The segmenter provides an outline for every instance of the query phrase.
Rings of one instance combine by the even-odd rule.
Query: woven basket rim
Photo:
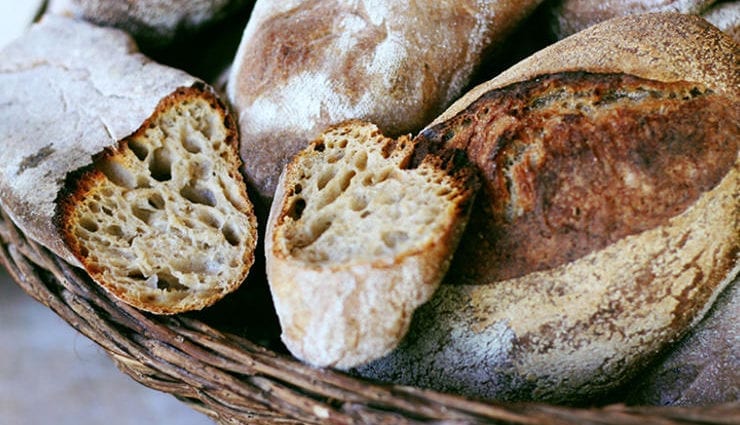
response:
[[[220,423],[280,424],[367,423],[371,424],[444,422],[450,423],[568,424],[575,423],[624,424],[647,423],[675,424],[694,423],[736,423],[740,417],[740,402],[694,407],[629,406],[622,404],[581,408],[534,403],[488,403],[419,388],[376,383],[329,369],[312,368],[287,355],[270,350],[248,339],[219,329],[189,315],[159,316],[142,312],[115,300],[84,273],[26,237],[0,207],[0,237],[2,244],[0,259],[15,282],[29,295],[50,309],[70,325],[104,349],[120,370],[147,387],[168,393]]]

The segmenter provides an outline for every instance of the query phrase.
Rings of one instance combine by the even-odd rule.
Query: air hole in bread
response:
[[[164,200],[160,195],[156,193],[152,193],[148,198],[147,201],[150,206],[155,209],[159,210],[163,209],[165,205],[165,201]]]
[[[356,174],[357,173],[353,170],[348,170],[343,174],[339,180],[339,188],[342,192],[346,191],[350,184],[352,179]]]
[[[323,190],[330,181],[335,177],[336,173],[336,169],[332,167],[322,173],[317,180],[316,186],[318,190]]]
[[[205,209],[198,212],[198,216],[199,220],[211,228],[220,229],[222,224],[221,219],[211,212]]]
[[[322,143],[317,143],[313,145],[313,150],[317,152],[323,152],[325,149],[325,145]]]
[[[366,152],[362,151],[357,153],[354,157],[353,162],[358,171],[365,171],[367,166],[368,156]]]
[[[160,289],[166,291],[184,291],[188,289],[188,288],[180,283],[177,278],[170,274],[165,272],[161,272],[151,277],[156,277],[155,284],[157,289]]]
[[[151,224],[151,219],[154,211],[134,205],[131,208],[132,214],[143,222],[148,225]]]
[[[147,146],[136,139],[132,139],[128,144],[129,148],[140,161],[145,161],[149,154],[149,150]]]
[[[160,182],[167,181],[172,179],[172,155],[168,148],[160,147],[155,150],[152,158],[149,164],[149,168],[152,178]]]
[[[181,196],[194,203],[205,205],[213,207],[216,206],[216,198],[214,193],[209,189],[198,185],[198,183],[191,180],[188,185],[184,186],[180,191]]]
[[[182,139],[182,143],[185,150],[191,153],[196,154],[201,152],[203,148],[202,143],[196,133],[188,132]]]
[[[124,233],[121,227],[117,225],[111,225],[106,228],[106,233],[110,235],[115,237],[119,237],[119,238],[124,236]]]
[[[129,170],[128,170],[120,163],[114,160],[109,159],[105,159],[97,163],[97,168],[113,183],[118,186],[128,189],[132,189],[136,186],[134,177]]]
[[[343,150],[338,152],[334,153],[327,159],[328,164],[332,164],[336,163],[344,158],[344,154]]]
[[[306,207],[306,202],[303,198],[298,198],[293,200],[286,212],[286,216],[290,218],[295,221],[300,220],[304,211]]]
[[[96,232],[99,230],[99,226],[96,222],[89,218],[85,217],[80,220],[79,225],[86,230],[92,233]]]
[[[233,246],[237,246],[240,244],[241,240],[240,236],[237,230],[231,222],[227,222],[221,230],[227,242]]]

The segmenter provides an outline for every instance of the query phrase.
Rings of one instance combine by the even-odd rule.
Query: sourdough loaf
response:
[[[281,169],[294,155],[330,125],[349,119],[363,119],[376,123],[384,133],[392,137],[418,130],[429,122],[460,94],[486,51],[502,41],[506,35],[539,4],[542,0],[512,1],[425,1],[419,2],[294,0],[282,2],[261,0],[256,3],[237,54],[228,84],[228,96],[238,113],[242,139],[241,155],[251,159],[245,163],[245,175],[269,204]]]
[[[350,121],[329,129],[288,164],[280,180],[270,215],[266,239],[267,275],[282,329],[282,339],[295,356],[313,365],[348,368],[379,358],[395,347],[407,331],[414,310],[433,295],[446,271],[465,225],[475,189],[475,177],[462,152],[429,153],[405,136],[396,139],[384,137],[374,124]]]
[[[136,51],[135,45],[125,33],[61,17],[49,16],[0,53],[0,134],[4,142],[0,154],[0,202],[23,232],[72,264],[84,267],[91,277],[117,297],[137,307],[159,313],[174,313],[208,306],[240,285],[252,264],[256,238],[256,222],[239,169],[237,126],[225,107],[207,86],[185,73],[151,62]]]
[[[656,14],[620,18],[599,24],[533,55],[465,96],[417,137],[430,144],[465,149],[482,177],[482,188],[447,278],[433,299],[417,312],[406,340],[390,355],[356,371],[365,376],[492,399],[582,402],[621,385],[700,320],[720,292],[738,272],[740,245],[740,155],[740,119],[737,44],[699,17],[676,14]]]

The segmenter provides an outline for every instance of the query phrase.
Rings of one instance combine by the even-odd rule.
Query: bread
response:
[[[705,406],[736,402],[740,399],[740,359],[738,355],[739,336],[737,314],[740,309],[740,288],[736,280],[721,294],[706,317],[692,331],[653,366],[627,387],[625,403],[642,405]]]
[[[251,2],[247,0],[132,0],[127,1],[109,0],[51,0],[48,11],[85,19],[98,25],[119,28],[131,34],[142,47],[161,49],[176,40],[217,22],[247,6]]]
[[[475,187],[475,176],[462,155],[451,152],[430,153],[404,135],[396,139],[384,137],[374,124],[352,121],[330,128],[288,164],[280,180],[270,215],[266,240],[267,275],[282,329],[282,339],[295,356],[311,364],[345,369],[381,357],[396,346],[407,330],[414,310],[432,296],[444,274],[466,222]]]
[[[228,111],[208,87],[185,73],[153,63],[137,52],[132,40],[124,33],[61,17],[49,16],[0,53],[0,136],[5,142],[0,154],[0,202],[23,232],[72,264],[83,267],[91,277],[119,299],[150,312],[170,314],[209,306],[242,283],[253,261],[256,242],[256,220],[239,170],[237,127]]]
[[[564,38],[595,24],[613,18],[636,14],[641,14],[655,12],[674,12],[690,14],[700,14],[714,4],[718,0],[616,0],[604,1],[582,0],[563,0],[554,2],[552,13],[553,30],[557,38]]]
[[[491,399],[585,402],[625,383],[699,321],[740,267],[739,149],[740,109],[738,103],[737,44],[699,17],[675,14],[656,14],[618,18],[595,26],[533,55],[465,96],[418,136],[424,142],[465,149],[483,181],[469,223],[444,283],[430,302],[418,310],[405,341],[389,355],[355,372],[364,376]]]
[[[420,130],[461,94],[486,51],[503,41],[506,35],[542,1],[536,0],[514,2],[477,0],[404,2],[374,1],[343,2],[314,0],[275,2],[261,0],[256,3],[235,58],[227,89],[229,99],[238,113],[242,139],[241,150],[248,182],[254,186],[267,204],[271,201],[281,169],[292,157],[329,126],[350,119],[362,119],[375,123],[387,135],[393,137]]]

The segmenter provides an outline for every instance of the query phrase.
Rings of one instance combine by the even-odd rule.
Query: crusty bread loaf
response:
[[[737,279],[722,293],[702,322],[674,348],[655,365],[627,386],[625,403],[640,405],[705,406],[740,401],[740,324],[737,319],[740,308],[740,287]]]
[[[620,18],[602,23],[542,51],[471,92],[417,137],[427,142],[465,149],[481,175],[483,186],[446,280],[433,299],[418,311],[407,337],[395,352],[357,371],[364,376],[492,399],[567,401],[583,402],[618,387],[699,321],[740,267],[740,117],[737,44],[699,18],[674,13]]]
[[[157,313],[174,313],[208,306],[240,285],[252,264],[256,238],[256,222],[239,169],[237,126],[226,108],[208,87],[182,72],[153,63],[135,51],[135,45],[125,33],[49,15],[24,36],[0,52],[0,136],[4,141],[0,156],[0,202],[24,233],[75,265],[83,266],[96,281],[124,302]]]
[[[427,124],[463,91],[486,50],[503,41],[504,37],[539,4],[541,0],[512,1],[452,0],[411,2],[375,1],[342,2],[338,1],[296,0],[280,2],[261,0],[256,2],[236,57],[228,85],[229,98],[239,115],[243,156],[246,176],[268,203],[272,198],[281,169],[292,157],[329,126],[348,119],[364,119],[377,124],[386,135],[394,136],[417,131]]]
[[[655,12],[673,12],[691,14],[700,14],[712,6],[718,0],[609,0],[605,1],[583,0],[562,0],[553,3],[552,12],[553,30],[557,38],[564,38],[593,25],[613,18],[636,14],[641,14]]]
[[[463,155],[429,153],[405,136],[395,139],[384,137],[374,124],[352,121],[330,128],[288,164],[280,181],[269,219],[266,247],[268,279],[282,327],[282,339],[295,356],[314,365],[348,368],[380,357],[395,347],[407,331],[414,310],[431,297],[445,273],[466,221],[475,188],[474,174]]]
[[[178,38],[210,25],[247,6],[250,0],[130,0],[126,1],[112,0],[52,0],[48,9],[51,12],[85,19],[98,25],[118,28],[127,32],[135,38],[140,45],[149,48],[163,48]]]

